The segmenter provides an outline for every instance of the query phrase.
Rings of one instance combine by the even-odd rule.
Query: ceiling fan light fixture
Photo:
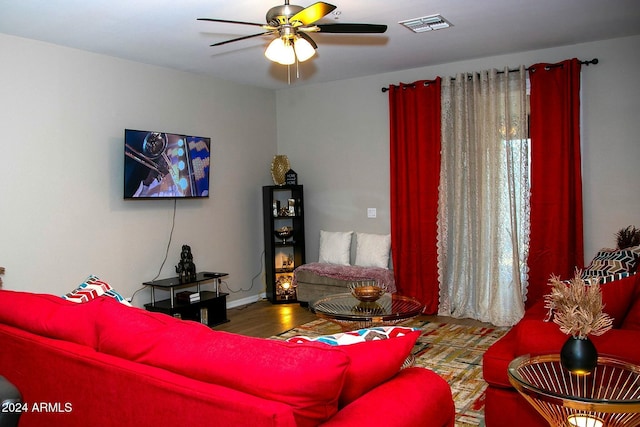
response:
[[[289,66],[295,64],[298,71],[298,63],[307,61],[316,54],[317,44],[307,33],[321,32],[339,34],[377,34],[384,33],[387,29],[387,25],[366,24],[332,23],[324,24],[316,23],[335,10],[336,6],[320,1],[306,7],[288,4],[290,0],[284,0],[284,5],[273,6],[267,13],[266,18],[267,24],[212,18],[199,18],[197,20],[254,26],[262,28],[263,32],[239,37],[212,44],[211,46],[220,46],[225,44],[267,35],[278,37],[270,42],[264,53],[266,58],[276,63]]]
[[[299,62],[303,62],[309,59],[315,55],[316,49],[305,39],[300,37],[296,37],[294,43],[294,48],[296,56]]]
[[[265,51],[265,57],[274,62],[284,65],[290,65],[295,63],[296,54],[295,54],[293,46],[289,42],[282,38],[275,38],[269,45]]]

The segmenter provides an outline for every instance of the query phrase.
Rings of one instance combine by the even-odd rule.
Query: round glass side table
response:
[[[615,427],[620,426],[631,427],[640,425],[640,367],[632,364],[608,357],[599,356],[597,366],[590,375],[574,375],[561,366],[559,353],[553,355],[531,356],[527,355],[518,357],[511,362],[508,369],[509,379],[511,383],[526,400],[548,421],[551,426],[564,427]]]

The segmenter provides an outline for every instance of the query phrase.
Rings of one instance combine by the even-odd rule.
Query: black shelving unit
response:
[[[302,185],[284,185],[282,186],[263,186],[263,195],[264,240],[265,250],[266,289],[267,297],[272,303],[286,303],[297,302],[296,289],[292,286],[293,270],[297,267],[305,263],[304,201]],[[290,226],[293,230],[291,237],[284,239],[277,237],[275,231]]]

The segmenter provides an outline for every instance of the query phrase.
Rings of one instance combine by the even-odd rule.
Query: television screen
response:
[[[124,172],[124,199],[169,198],[200,198],[209,196],[210,154],[210,138],[160,132],[125,129],[124,141],[125,145]]]

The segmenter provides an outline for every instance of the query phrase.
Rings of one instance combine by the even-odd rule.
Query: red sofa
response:
[[[74,303],[52,295],[0,290],[0,374],[16,386],[22,394],[24,403],[19,427],[40,426],[190,426],[321,426],[332,427],[358,425],[415,426],[453,426],[455,409],[448,384],[432,371],[420,368],[399,369],[417,338],[409,334],[396,338],[335,347],[320,343],[295,344],[278,340],[254,338],[212,330],[201,324],[126,306],[111,298],[100,297],[86,303]]]
[[[509,363],[518,356],[528,354],[535,355],[559,353],[568,336],[560,331],[558,326],[552,322],[544,322],[547,312],[544,307],[544,301],[539,301],[526,312],[524,318],[503,337],[489,348],[483,358],[483,375],[488,385],[486,392],[485,421],[487,427],[517,426],[522,427],[544,427],[549,425],[537,412],[511,385],[508,378],[507,369]],[[613,329],[600,336],[591,337],[600,355],[608,355],[640,365],[640,273],[625,278],[601,285],[604,309],[613,319]]]

